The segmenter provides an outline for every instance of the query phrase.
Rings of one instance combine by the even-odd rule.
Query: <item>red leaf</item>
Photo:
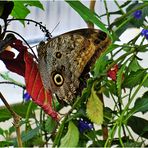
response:
[[[24,76],[25,70],[25,64],[23,58],[24,52],[20,52],[16,58],[14,58],[15,54],[13,52],[5,50],[6,51],[4,51],[0,54],[0,58],[4,63],[6,65],[7,69],[18,74],[22,76]]]
[[[58,114],[52,108],[52,96],[51,92],[44,89],[38,68],[36,63],[33,59],[32,55],[31,55],[27,52],[25,52],[24,57],[26,67],[25,72],[25,79],[27,92],[31,95],[33,101],[40,106],[41,106],[46,113],[52,117],[57,120],[59,120]]]
[[[38,70],[36,62],[33,61],[33,57],[32,55],[28,53],[27,48],[28,47],[24,46],[22,41],[18,39],[15,39],[11,45],[11,47],[15,48],[19,53],[15,59],[15,55],[13,52],[5,50],[4,51],[0,53],[0,60],[2,60],[5,64],[6,66],[9,70],[25,77],[26,87],[27,91],[32,98],[33,101],[38,105],[48,114],[56,120],[59,120],[58,114],[52,108],[52,97],[51,92],[44,89],[40,75],[39,71]]]
[[[0,58],[1,60],[6,59],[12,60],[14,58],[15,54],[13,52],[6,50],[5,50],[1,53],[0,54]]]

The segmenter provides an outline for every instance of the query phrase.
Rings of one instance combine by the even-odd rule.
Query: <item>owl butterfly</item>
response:
[[[51,90],[51,92],[56,94],[60,100],[63,100],[68,103],[71,103],[76,96],[81,93],[82,89],[85,85],[85,81],[81,81],[81,79],[85,80],[89,77],[88,73],[92,65],[103,51],[107,48],[110,43],[110,39],[108,38],[107,34],[103,32],[100,30],[86,28],[88,29],[81,29],[68,32],[58,36],[51,39],[46,43],[41,43],[38,49],[39,65],[39,69],[43,83],[45,89],[50,90]]]

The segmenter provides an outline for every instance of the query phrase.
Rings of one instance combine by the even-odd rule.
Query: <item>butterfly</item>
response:
[[[87,82],[83,80],[89,79],[89,75],[90,67],[94,64],[96,60],[105,49],[109,46],[110,42],[110,40],[108,36],[105,32],[102,31],[97,29],[85,28],[86,29],[82,29],[71,31],[55,37],[51,39],[45,43],[42,42],[39,46],[38,51],[39,65],[39,69],[44,87],[48,90],[57,95],[60,100],[64,100],[67,103],[71,103],[78,94],[80,94],[84,86],[86,86],[85,82]],[[82,77],[83,81],[80,81]]]

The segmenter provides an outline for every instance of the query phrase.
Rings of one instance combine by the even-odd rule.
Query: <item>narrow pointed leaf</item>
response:
[[[65,0],[81,17],[87,22],[91,22],[98,26],[101,29],[109,35],[109,33],[104,24],[100,21],[99,16],[95,13],[93,12],[79,1],[74,1]]]

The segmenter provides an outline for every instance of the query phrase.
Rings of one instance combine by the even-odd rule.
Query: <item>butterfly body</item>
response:
[[[72,31],[58,36],[50,40],[46,43],[39,46],[38,50],[39,64],[39,68],[41,76],[45,89],[50,90],[54,93],[56,93],[59,98],[60,99],[65,101],[68,103],[72,101],[76,96],[80,90],[79,91],[80,82],[80,78],[86,69],[89,69],[91,65],[95,62],[97,57],[106,49],[110,42],[110,40],[107,36],[107,34],[99,30],[95,29],[90,29],[86,28],[88,29],[81,29]]]

